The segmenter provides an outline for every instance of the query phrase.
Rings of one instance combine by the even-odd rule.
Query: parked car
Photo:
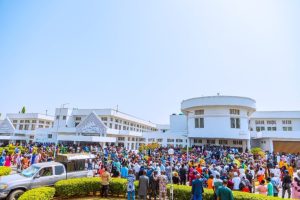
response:
[[[13,200],[17,199],[27,190],[34,188],[45,186],[52,186],[58,181],[73,178],[87,177],[88,171],[85,167],[85,159],[92,159],[95,157],[93,155],[83,154],[68,154],[66,155],[58,155],[57,158],[62,162],[47,162],[34,164],[20,173],[1,177],[0,180],[0,198],[2,199]]]

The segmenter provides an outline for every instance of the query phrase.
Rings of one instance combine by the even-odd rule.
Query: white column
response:
[[[248,146],[246,146],[249,152],[251,149],[250,139],[248,139],[247,141],[246,139],[247,145]]]
[[[273,140],[271,139],[269,139],[269,143],[270,147],[269,145],[270,152],[273,152],[274,151],[273,144]]]

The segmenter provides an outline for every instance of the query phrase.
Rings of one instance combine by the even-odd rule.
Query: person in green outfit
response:
[[[217,191],[216,193],[217,195],[217,200],[234,200],[233,195],[231,189],[230,190],[227,186],[228,181],[226,180],[227,179],[223,180],[223,186],[220,186]]]
[[[273,196],[274,195],[273,188],[273,184],[271,183],[271,179],[269,176],[267,179],[267,196]]]

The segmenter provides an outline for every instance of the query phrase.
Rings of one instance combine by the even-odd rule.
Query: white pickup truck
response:
[[[94,156],[88,155],[73,155],[73,153],[71,157],[66,155],[62,163],[58,162],[48,162],[33,164],[28,168],[24,170],[19,174],[16,174],[5,176],[0,177],[0,199],[14,200],[19,198],[25,191],[30,189],[45,186],[52,186],[58,181],[66,179],[74,178],[87,177],[89,171],[85,169],[85,159],[90,159]]]

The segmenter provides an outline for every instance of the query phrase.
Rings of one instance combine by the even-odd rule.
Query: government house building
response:
[[[246,97],[217,95],[192,98],[183,100],[180,106],[181,113],[170,115],[169,124],[156,124],[122,112],[114,109],[83,109],[57,108],[55,111],[55,116],[47,116],[39,114],[7,114],[6,118],[0,123],[0,141],[11,142],[29,142],[33,141],[41,143],[88,144],[94,143],[104,145],[113,145],[123,146],[129,149],[137,149],[141,144],[157,143],[166,147],[178,147],[212,145],[221,146],[232,147],[242,151],[249,150],[254,147],[260,147],[267,151],[274,152],[291,152],[295,153],[300,152],[300,111],[256,111],[256,100]]]

